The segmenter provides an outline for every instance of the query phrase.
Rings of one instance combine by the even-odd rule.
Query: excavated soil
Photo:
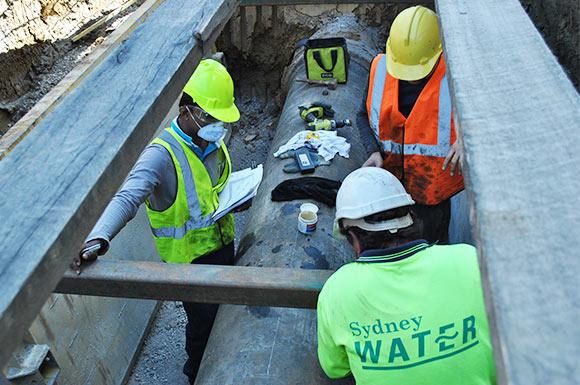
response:
[[[0,136],[4,133],[29,110],[85,57],[103,42],[144,0],[139,0],[104,24],[75,43],[70,38],[103,16],[109,14],[127,1],[119,0],[84,0],[66,1],[44,0],[7,0],[0,0]]]
[[[522,5],[544,38],[546,42],[565,70],[574,84],[577,90],[580,88],[580,12],[578,1],[562,0],[521,0]]]

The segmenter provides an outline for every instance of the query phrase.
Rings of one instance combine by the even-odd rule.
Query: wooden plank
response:
[[[71,41],[75,42],[81,39],[97,29],[104,24],[110,20],[114,19],[120,13],[132,6],[137,0],[127,0],[127,1],[109,13],[103,16],[89,26],[78,33],[71,37]]]
[[[186,0],[165,0],[117,47],[78,84],[0,164],[0,240],[0,340],[2,344],[0,359],[2,364],[61,277],[85,237],[147,143],[188,79],[205,50],[209,48],[238,5],[238,0],[202,0],[193,4]]]
[[[180,265],[157,262],[117,261],[103,259],[93,263],[80,275],[68,270],[54,291],[58,293],[96,296],[166,300],[193,302],[303,308],[316,308],[318,295],[325,282],[333,272],[332,270],[319,270],[233,266],[203,265]]]
[[[544,384],[573,385],[580,379],[580,260],[577,248],[580,241],[580,99],[572,84],[517,0],[438,0],[436,4],[441,23],[451,88],[466,155],[466,177],[488,311],[493,337],[495,358],[499,384],[535,385]]]
[[[54,87],[44,96],[17,122],[0,138],[0,161],[32,130],[36,127],[45,116],[52,111],[65,96],[69,93],[98,65],[109,55],[111,51],[127,38],[132,31],[146,19],[149,15],[159,4],[163,0],[147,0],[124,22],[113,32],[92,52],[86,57]]]

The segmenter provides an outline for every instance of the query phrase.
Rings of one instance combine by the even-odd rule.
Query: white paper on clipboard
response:
[[[227,184],[224,189],[219,195],[219,205],[216,211],[212,214],[212,218],[216,221],[225,215],[233,209],[243,204],[253,198],[257,193],[258,189],[263,177],[263,165],[259,164],[255,169],[249,168],[232,173]]]

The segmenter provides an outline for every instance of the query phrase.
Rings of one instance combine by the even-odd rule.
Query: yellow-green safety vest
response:
[[[211,214],[219,207],[219,194],[224,188],[231,174],[232,166],[230,157],[225,144],[221,140],[218,155],[225,164],[224,169],[216,185],[212,185],[211,177],[201,160],[180,140],[177,134],[170,129],[165,129],[160,136],[153,140],[151,144],[158,144],[164,147],[170,154],[176,170],[177,182],[177,192],[176,197],[172,205],[164,211],[155,211],[146,203],[148,216],[158,251],[162,260],[169,263],[190,263],[196,258],[215,251],[232,242],[234,237],[234,220],[232,214],[227,214],[216,222],[212,218]]]
[[[388,251],[378,250],[363,254],[356,262],[344,265],[327,280],[319,296],[317,309],[318,327],[318,354],[322,369],[330,378],[340,378],[352,373],[358,385],[495,385],[496,381],[489,328],[485,309],[476,250],[473,246],[464,244],[444,246],[429,245],[421,240]]]

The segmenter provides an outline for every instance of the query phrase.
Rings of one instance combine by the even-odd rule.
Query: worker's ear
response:
[[[186,118],[187,116],[185,109],[185,107],[183,106],[179,106],[178,109],[178,113],[181,118]]]
[[[425,231],[424,224],[423,220],[419,217],[412,211],[409,212],[414,223],[409,227],[404,229],[399,230],[399,235],[407,237],[413,239],[418,239],[425,238]]]
[[[181,106],[179,106],[179,114],[184,117],[190,118],[189,113],[188,115],[187,108],[183,105]]]
[[[357,256],[362,252],[362,249],[359,241],[356,235],[352,230],[351,228],[350,228],[346,230],[346,234],[345,234],[348,241],[352,246]]]

